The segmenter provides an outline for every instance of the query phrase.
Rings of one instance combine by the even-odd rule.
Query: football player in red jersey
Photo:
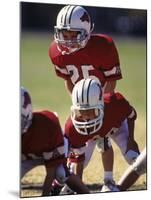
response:
[[[90,77],[96,79],[101,82],[105,93],[109,92],[113,92],[116,84],[116,80],[118,80],[122,78],[118,53],[115,45],[111,37],[101,34],[91,34],[93,27],[90,17],[87,11],[83,7],[77,6],[65,6],[59,13],[57,17],[57,24],[55,27],[55,32],[54,37],[55,39],[50,46],[49,51],[49,55],[51,60],[55,67],[56,74],[61,77],[65,79],[68,90],[71,92],[75,83],[84,78]]]
[[[57,20],[55,28],[54,40],[50,46],[49,51],[49,56],[51,60],[55,67],[56,75],[64,79],[66,87],[70,94],[71,94],[74,85],[81,79],[90,77],[101,82],[103,88],[104,96],[109,93],[112,94],[116,86],[116,81],[122,78],[120,67],[120,63],[117,49],[114,42],[111,37],[101,34],[92,34],[93,28],[94,26],[88,13],[84,8],[80,6],[69,5],[62,8],[57,17]],[[113,163],[113,150],[111,145],[107,150],[101,153],[104,169],[104,179],[112,179]],[[100,147],[101,141],[98,140],[97,143],[98,150],[100,151]]]
[[[104,148],[109,148],[110,144],[109,140],[110,138],[116,143],[128,164],[132,164],[139,154],[138,146],[134,138],[134,125],[136,117],[136,111],[123,96],[119,93],[115,93],[110,95],[103,100],[101,85],[93,79],[83,79],[75,85],[72,93],[72,97],[71,116],[67,121],[65,127],[65,135],[69,142],[70,146],[69,161],[71,170],[80,175],[82,179],[83,168],[88,164],[94,149],[98,137],[102,143],[102,149],[104,152]],[[102,189],[102,191],[119,191],[117,187],[114,182],[110,180],[106,180],[105,184]]]
[[[29,93],[23,88],[21,88],[21,133],[22,131],[21,140],[21,152],[22,156],[21,163],[21,178],[29,171],[35,167],[40,165],[44,165],[46,169],[46,176],[44,182],[42,196],[51,195],[51,189],[52,182],[56,177],[61,183],[67,182],[65,183],[74,189],[72,190],[78,193],[89,193],[89,191],[85,185],[81,181],[78,176],[73,175],[75,174],[70,174],[66,166],[66,162],[64,140],[62,130],[60,125],[59,120],[55,113],[48,111],[32,112],[32,108],[31,99]]]

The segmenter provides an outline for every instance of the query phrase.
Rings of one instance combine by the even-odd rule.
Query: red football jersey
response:
[[[55,66],[55,70],[57,75],[67,80],[72,82],[73,85],[83,78],[87,78],[89,77],[94,79],[98,79],[104,86],[105,81],[116,80],[121,79],[122,77],[120,69],[120,65],[118,53],[114,43],[111,37],[104,35],[94,34],[96,35],[91,35],[91,37],[88,42],[85,48],[80,49],[80,50],[75,52],[68,55],[62,55],[60,51],[58,50],[57,45],[55,41],[53,41],[49,49],[49,56],[52,62]]]
[[[26,159],[44,159],[46,165],[56,165],[64,162],[65,161],[64,148],[64,143],[62,130],[59,121],[57,117],[54,113],[47,111],[44,111],[40,112],[34,112],[33,115],[32,125],[31,125],[26,133],[22,134],[21,142],[22,146],[21,144],[22,153]]]
[[[114,93],[113,95],[109,95],[105,100],[104,109],[104,113],[103,124],[100,130],[95,133],[91,135],[83,135],[78,133],[74,127],[71,118],[68,119],[65,125],[65,134],[68,139],[71,146],[71,147],[75,148],[79,148],[85,145],[86,142],[90,139],[98,137],[104,137],[108,135],[109,133],[111,134],[119,128],[124,120],[129,117],[135,119],[136,117],[136,113],[134,109],[123,96],[119,93]]]

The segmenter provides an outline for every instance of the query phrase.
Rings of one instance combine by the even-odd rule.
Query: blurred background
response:
[[[70,109],[71,101],[69,95],[65,89],[63,79],[56,76],[53,66],[48,55],[48,49],[53,39],[53,33],[57,15],[61,8],[66,5],[39,3],[20,2],[20,85],[24,86],[30,93],[32,97],[33,107],[34,110],[38,110],[47,109],[53,111],[57,111],[63,128],[64,124],[70,113]],[[146,106],[147,96],[147,79],[146,81],[147,65],[146,61],[147,53],[147,11],[145,10],[117,8],[93,7],[83,6],[88,10],[95,25],[94,29],[94,33],[98,33],[107,34],[112,37],[117,47],[119,54],[121,67],[123,78],[117,82],[117,90],[123,94],[136,109],[138,116],[135,127],[135,137],[140,147],[141,151],[146,144],[146,122],[147,110]],[[103,177],[102,164],[99,153],[95,151],[90,163],[84,172],[84,183],[93,185],[102,183]],[[25,185],[34,184],[42,184],[44,179],[45,172],[43,167],[38,167],[25,176],[21,183]],[[114,145],[115,158],[114,175],[117,182],[120,177],[128,165],[127,165],[118,148]],[[145,175],[140,178],[132,189],[137,190],[146,189],[146,177]],[[41,190],[25,189],[21,191],[22,196],[35,196],[40,195]]]
[[[96,7],[92,7],[84,6],[91,16],[94,23],[95,23],[95,27],[94,31],[97,32],[110,33],[119,35],[136,36],[141,36],[145,37],[146,35],[146,28],[147,22],[146,18],[147,16],[147,12],[146,10],[115,8]],[[56,20],[57,14],[64,5],[54,4],[34,3],[22,2],[21,5],[21,27],[22,31],[44,31],[48,32],[52,31],[53,33],[53,28],[56,22]]]

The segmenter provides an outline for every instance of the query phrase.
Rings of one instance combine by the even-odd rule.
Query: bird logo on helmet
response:
[[[84,13],[81,18],[80,18],[82,22],[87,21],[89,24],[90,20],[90,19],[87,13],[85,11]]]

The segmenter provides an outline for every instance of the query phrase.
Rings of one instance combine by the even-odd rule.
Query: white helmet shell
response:
[[[83,79],[76,84],[73,89],[72,96],[71,116],[72,121],[74,126],[79,133],[84,135],[91,134],[92,134],[98,131],[101,127],[103,122],[104,110],[104,105],[102,93],[102,89],[101,84],[96,81],[96,80],[88,78],[89,79]],[[89,120],[84,122],[78,121],[76,118],[76,110],[91,110],[89,109],[94,109],[97,114],[97,117],[94,119]]]
[[[84,8],[80,6],[75,6],[69,5],[62,8],[57,17],[57,22],[55,28],[55,33],[54,38],[58,45],[58,49],[61,51],[63,51],[61,47],[64,47],[64,54],[69,54],[80,49],[80,48],[84,48],[87,43],[88,39],[89,40],[91,32],[92,32],[92,26],[90,17],[88,13]],[[76,41],[69,40],[65,40],[63,34],[62,35],[62,30],[73,31],[75,31],[79,33],[77,36],[77,37]],[[72,48],[73,43],[78,45],[78,47],[74,48]]]
[[[83,7],[79,6],[72,6],[68,5],[68,6],[63,7],[59,13],[57,17],[57,23],[56,27],[60,29],[64,28],[68,30],[72,30],[83,29],[87,30],[88,35],[91,30],[91,21],[90,17],[88,13]]]

